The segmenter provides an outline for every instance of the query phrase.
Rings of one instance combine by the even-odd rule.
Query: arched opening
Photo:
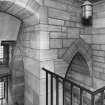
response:
[[[91,86],[90,80],[89,77],[90,79],[90,74],[88,65],[85,59],[82,54],[81,54],[78,52],[77,52],[70,63],[66,74],[65,78],[69,80],[69,79],[77,82],[80,84],[87,86]]]
[[[72,59],[72,61],[70,63],[65,76],[66,79],[75,82],[73,83],[77,83],[77,84],[87,88],[91,88],[92,86],[92,80],[89,69],[88,65],[83,55],[79,52],[77,52]],[[71,91],[71,84],[65,83],[64,95],[65,105],[70,105],[71,101],[71,93],[70,95]],[[72,102],[75,104],[79,105],[80,101],[79,102],[80,96],[80,90],[79,88],[74,86],[72,92],[72,98],[73,96],[72,100],[73,98]],[[84,104],[86,104],[90,102],[89,97],[88,99],[88,94],[84,92],[83,95],[84,98],[83,99]]]
[[[38,39],[39,33],[35,31],[35,26],[39,24],[39,17],[36,11],[38,11],[40,7],[40,4],[35,0],[1,0],[0,3],[0,11],[4,13],[8,14],[14,17],[20,21],[21,21],[21,23],[17,37],[15,40],[16,41],[16,45],[13,50],[11,61],[9,67],[9,69],[12,75],[12,82],[10,82],[9,97],[9,104],[13,104],[18,103],[16,104],[22,105],[26,103],[33,102],[32,98],[29,97],[31,97],[30,94],[32,95],[30,92],[31,91],[33,91],[33,98],[35,95],[37,99],[37,102],[39,102],[38,98],[39,98],[35,89],[34,89],[35,87],[31,84],[30,83],[30,79],[32,79],[37,71],[39,69],[34,69],[34,71],[32,69],[34,68],[28,68],[32,66],[32,67],[37,65],[38,68],[38,65],[39,61],[34,58],[35,59],[31,59],[32,58],[32,54],[31,53],[36,51],[37,48],[38,50],[39,45],[36,45],[39,43],[34,42]],[[31,64],[27,66],[27,64],[29,61],[30,60]],[[36,80],[36,78],[34,78],[34,81],[38,81],[39,79]],[[28,74],[28,78],[26,77]],[[24,85],[25,83],[25,87],[24,89]],[[33,74],[32,72],[34,72],[34,75]],[[39,86],[38,84],[37,87]],[[25,98],[24,96],[25,94]],[[8,35],[7,36],[8,38]],[[33,76],[30,76],[31,75]],[[27,91],[28,90],[30,91]]]

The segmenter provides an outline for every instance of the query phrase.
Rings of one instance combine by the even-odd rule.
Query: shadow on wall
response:
[[[11,65],[11,72],[12,74],[10,89],[12,96],[12,98],[14,102],[12,102],[16,104],[16,105],[20,104],[18,105],[23,105],[24,103],[24,70],[23,57],[22,57],[20,49],[18,45],[16,45],[16,47],[14,49],[13,58],[12,56]]]
[[[77,52],[73,58],[68,69],[68,72],[66,76],[67,79],[74,79],[72,80],[76,81],[81,84],[87,86],[91,87],[91,83],[92,85],[91,80],[91,79],[88,65],[84,57],[78,52]]]
[[[85,59],[82,54],[81,54],[78,52],[77,52],[74,57],[73,57],[71,62],[70,62],[66,76],[66,79],[71,80],[72,80],[78,84],[88,88],[88,87],[92,87],[92,80],[90,74],[88,65]],[[79,105],[80,101],[79,99],[80,97],[80,89],[74,86],[73,89],[73,94],[72,92],[73,96],[73,103],[77,103],[75,104]],[[71,92],[70,87],[71,87],[69,83],[68,85],[66,82],[65,87],[65,105],[68,105],[70,102],[70,96],[71,98],[70,94],[70,90]],[[84,99],[83,97],[83,103],[89,105],[91,104],[91,102],[89,98],[90,97],[86,92],[84,93],[83,94]]]

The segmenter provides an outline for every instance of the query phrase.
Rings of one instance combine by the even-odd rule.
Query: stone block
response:
[[[16,58],[16,55],[14,60],[13,58],[13,66],[12,66],[14,69],[20,71],[18,72],[23,72],[24,70],[24,66],[22,58],[22,56],[17,56]],[[18,57],[18,58],[17,59],[17,57]]]
[[[62,61],[55,61],[54,63],[54,67],[55,73],[60,74],[64,74],[65,76],[68,66],[68,64],[66,62]]]
[[[1,7],[1,10],[5,11],[6,10],[11,7],[14,3],[15,2],[5,1],[7,2],[4,1],[0,3]]]
[[[16,70],[16,77],[22,77],[23,76],[24,78],[24,70],[22,71]]]
[[[45,95],[40,95],[40,105],[46,105],[46,99]],[[50,105],[50,97],[49,100],[48,105]],[[51,96],[49,95],[48,95],[49,97]]]
[[[63,48],[70,47],[72,43],[73,43],[75,39],[63,39]]]
[[[29,41],[30,39],[30,35],[28,35],[32,33],[30,32],[23,32],[23,35],[21,36],[21,40],[25,41]]]
[[[58,25],[63,26],[64,25],[64,21],[62,20],[52,18],[48,18],[48,23],[54,25]]]
[[[62,57],[67,49],[65,48],[61,48],[63,49],[58,49],[58,58],[62,58]]]
[[[94,85],[95,89],[98,89],[104,86],[105,86],[105,81],[95,78],[94,79]]]
[[[22,45],[25,49],[25,47],[31,48],[30,41],[22,41]]]
[[[40,7],[40,4],[39,4],[41,0],[38,2],[38,0],[37,1],[35,0],[29,0],[27,3],[26,8],[30,8],[29,11],[30,9],[32,13],[35,12],[37,12]]]
[[[97,44],[93,44],[95,45],[92,45],[92,49],[95,50],[101,50],[101,46]]]
[[[57,50],[56,49],[53,49],[49,50],[40,50],[40,61],[51,60],[58,58],[57,57]]]
[[[103,28],[93,28],[92,30],[92,34],[95,35],[104,34],[105,33],[105,29]]]
[[[93,35],[92,39],[93,37],[93,43],[98,44],[105,44],[105,40],[103,39],[105,39],[105,35]]]
[[[45,24],[49,23],[48,22],[48,17],[47,10],[48,12],[47,7],[43,6],[42,5],[38,11],[37,15],[39,15],[39,17],[40,23]]]
[[[97,13],[102,12],[104,8],[104,0],[103,2],[102,0],[103,3],[96,3],[94,6],[94,12]],[[103,8],[102,9],[102,7],[103,7]]]
[[[40,105],[40,98],[39,94],[38,94],[35,92],[33,92],[33,105]]]
[[[40,31],[36,31],[35,33],[34,31],[32,35],[31,33],[30,40],[30,47],[28,48],[40,49]]]
[[[81,22],[81,18],[79,17],[71,16],[70,21]]]
[[[28,99],[28,96],[25,96],[24,100],[24,104],[27,105],[33,105],[33,103],[29,101],[31,100]]]
[[[25,84],[25,98],[26,96],[31,104],[32,102],[32,105],[33,105],[33,90],[31,88],[31,86],[30,88],[27,84],[27,87]]]
[[[105,51],[103,51],[99,50],[101,51],[93,50],[93,55],[98,56],[104,57],[105,55]]]
[[[43,5],[43,0],[35,0],[41,5]]]
[[[67,34],[67,27],[63,26],[60,28],[62,28],[62,32],[66,32]]]
[[[29,43],[30,46],[28,47],[30,48],[39,50],[40,48],[40,41],[39,40],[33,41],[32,39]],[[27,47],[26,45],[25,47]]]
[[[49,32],[43,31],[38,31],[34,32],[32,35],[31,33],[30,40],[30,47],[36,49],[49,49]]]
[[[98,18],[100,19],[95,19],[93,22],[93,27],[96,28],[104,28],[105,27],[104,23],[105,25],[105,19],[103,18]]]
[[[67,38],[67,34],[63,32],[50,32],[50,38]]]
[[[76,27],[81,28],[82,26],[81,22],[77,22],[76,25]]]
[[[67,31],[68,35],[68,38],[79,38],[79,28],[68,28],[68,33]]]
[[[80,13],[81,10],[79,10],[81,9],[73,5],[68,5],[68,7],[67,7],[69,12],[73,11],[74,12]]]
[[[65,24],[64,25],[68,27],[80,27],[79,23],[72,21],[65,21]]]
[[[16,85],[15,90],[14,88],[16,95],[16,97],[19,98],[19,96],[23,96],[24,94],[24,84],[23,86],[19,85],[21,86],[17,85],[19,86]]]
[[[93,70],[99,72],[104,72],[104,68],[99,67],[95,65],[94,67],[93,65]]]
[[[105,68],[105,64],[100,62],[93,62],[93,66],[97,66],[100,67]]]
[[[105,50],[105,44],[100,44],[100,48],[101,50]]]
[[[40,79],[35,76],[33,74],[30,74],[29,81],[30,83],[29,84],[30,85],[34,93],[36,93],[38,95],[40,94]],[[31,82],[30,81],[31,81]]]
[[[71,50],[67,50],[66,53],[65,52],[62,58],[68,63],[70,63],[72,58],[73,57],[69,55],[73,55],[71,54],[75,53],[72,49]]]
[[[48,25],[40,24],[41,25],[37,25],[35,28],[35,30],[40,31],[40,30],[43,31],[52,31],[61,32],[62,30],[61,26],[52,25]]]
[[[50,7],[61,10],[66,10],[67,8],[67,4],[62,3],[57,1],[48,0],[44,0],[46,1],[44,2],[46,6]]]
[[[105,58],[104,57],[94,56],[93,57],[93,61],[96,61],[102,63],[100,62],[105,63]]]
[[[41,68],[46,68],[46,69],[51,71],[54,72],[54,61],[50,60],[45,60],[47,61],[43,61],[39,62],[41,63]]]
[[[34,73],[32,74],[39,78],[40,72],[40,62],[39,61],[32,58],[25,57],[23,58],[24,64],[24,69],[32,73]]]
[[[90,27],[83,27],[82,31],[84,31],[80,34],[87,35],[91,35],[92,33],[92,28]]]
[[[99,79],[101,79],[101,72],[94,71],[94,75],[93,73],[94,77],[95,77]]]
[[[62,40],[60,39],[50,39],[50,48],[62,48]]]
[[[33,15],[31,16],[30,16],[26,18],[23,19],[23,22],[25,23],[23,23],[25,27],[30,26],[36,25],[39,24],[39,18],[37,16]]]
[[[40,55],[39,50],[37,50],[30,48],[24,48],[24,50],[23,55],[28,57],[31,58],[38,60],[40,59]]]
[[[50,17],[59,19],[64,20],[70,20],[71,18],[70,13],[65,11],[58,10],[53,8],[49,8],[48,11],[48,16]]]
[[[95,16],[95,18],[104,18],[105,16],[105,12],[103,11],[99,11],[101,12],[97,12]],[[103,8],[104,8],[104,7],[103,6]]]
[[[46,77],[45,73],[46,72],[42,70],[43,67],[46,68],[46,69],[51,71],[54,72],[54,61],[48,60],[46,61],[41,61],[40,66],[41,64],[40,77],[41,78],[45,78]]]
[[[71,77],[72,79],[78,83],[79,83],[83,86],[91,86],[91,78],[88,76],[84,75],[80,73],[74,72],[72,70]]]
[[[35,25],[31,26],[24,27],[23,33],[28,32],[36,31],[35,30]]]
[[[15,4],[13,5],[8,9],[7,8],[7,12],[12,13],[14,15],[18,13],[18,12],[23,10],[24,7],[21,7]],[[26,1],[27,1],[28,0],[26,0]],[[23,6],[24,6],[24,5],[23,4]]]
[[[30,31],[28,32],[23,32],[22,36],[21,37],[22,41],[30,41],[31,40],[31,36],[36,33],[34,32],[36,31]]]
[[[48,27],[48,31],[57,31],[55,32],[60,31],[62,30],[62,27],[61,26],[49,25]]]
[[[101,78],[104,82],[105,80],[105,73],[101,73]]]
[[[49,33],[50,32],[40,31],[40,49],[49,49]]]
[[[103,70],[105,74],[105,67]]]
[[[33,103],[35,103],[33,102],[39,103],[39,94],[40,90],[39,92],[40,88],[39,85],[40,87],[40,80],[31,73],[27,71],[25,73],[25,97],[28,97],[29,100]],[[30,97],[29,98],[28,95],[29,94]],[[34,105],[35,104],[33,104],[33,105]]]
[[[90,35],[80,35],[81,38],[86,42],[90,44],[92,43],[92,36]]]

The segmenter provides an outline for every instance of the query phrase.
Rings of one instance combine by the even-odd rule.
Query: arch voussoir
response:
[[[63,60],[69,64],[70,64],[70,63],[77,52],[78,52],[82,55],[83,55],[89,67],[90,75],[92,75],[92,51],[90,47],[83,39],[79,38],[80,39],[74,40],[76,41],[71,44],[71,45],[66,51],[62,57]]]

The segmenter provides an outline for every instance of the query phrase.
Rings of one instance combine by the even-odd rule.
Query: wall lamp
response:
[[[81,17],[82,21],[82,24],[88,26],[92,25],[92,21],[93,11],[93,7],[92,3],[87,0],[81,5],[82,13],[81,11],[81,15],[82,19]]]

